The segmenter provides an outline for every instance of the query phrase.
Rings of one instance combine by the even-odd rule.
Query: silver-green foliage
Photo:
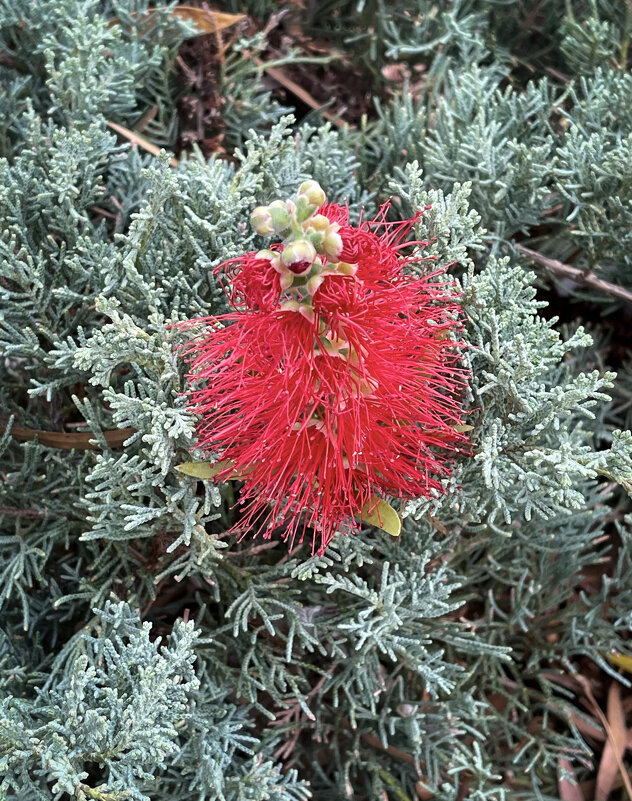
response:
[[[33,3],[4,0],[0,5],[0,48],[9,55],[12,72],[6,70],[4,77],[13,89],[1,98],[5,141],[11,141],[20,131],[15,129],[15,119],[32,101],[39,113],[52,114],[56,121],[64,120],[72,126],[85,126],[99,114],[112,121],[130,125],[155,104],[157,108],[156,132],[168,130],[174,123],[174,97],[165,63],[175,57],[179,43],[195,29],[169,13],[168,4],[147,14],[150,3],[145,0],[114,0],[105,4],[96,0],[45,0]],[[22,77],[11,80],[16,73]]]
[[[459,460],[453,481],[444,497],[412,506],[401,542],[374,533],[338,538],[324,557],[279,559],[278,544],[267,555],[256,546],[237,549],[223,534],[232,516],[230,495],[179,475],[172,468],[194,448],[193,422],[182,396],[182,367],[174,351],[183,334],[168,324],[191,314],[223,308],[210,271],[220,258],[256,244],[241,233],[251,204],[302,177],[303,162],[284,157],[294,143],[282,126],[267,140],[257,135],[236,172],[217,162],[185,164],[179,172],[156,166],[147,176],[152,191],[125,236],[117,239],[121,283],[94,303],[99,322],[90,331],[69,336],[47,355],[50,371],[72,368],[93,394],[75,401],[99,441],[100,425],[136,428],[121,453],[105,448],[91,458],[76,500],[78,515],[68,530],[80,534],[91,569],[64,576],[55,591],[55,606],[71,612],[116,590],[145,605],[156,596],[150,576],[199,588],[206,607],[199,624],[210,636],[199,649],[209,669],[198,692],[211,693],[209,677],[245,700],[259,715],[275,717],[263,734],[264,753],[280,752],[323,793],[351,784],[370,794],[395,785],[413,793],[417,773],[362,736],[375,731],[384,747],[394,746],[422,761],[428,784],[439,792],[445,771],[474,767],[481,799],[495,791],[494,767],[503,768],[503,750],[487,743],[518,743],[530,723],[530,708],[555,697],[567,731],[556,736],[543,727],[524,750],[524,763],[536,785],[559,757],[586,747],[569,723],[570,706],[543,669],[575,653],[603,662],[603,650],[613,646],[614,620],[624,635],[630,562],[622,550],[618,578],[594,602],[603,615],[588,614],[574,599],[573,578],[581,566],[595,562],[594,545],[603,530],[604,507],[595,478],[600,473],[630,480],[625,434],[616,436],[611,450],[595,452],[592,429],[582,425],[613,376],[577,373],[563,363],[564,354],[589,342],[580,331],[565,342],[539,312],[528,275],[505,259],[489,258],[485,269],[474,275],[469,254],[483,248],[478,216],[468,208],[469,186],[455,187],[451,194],[425,189],[416,164],[402,170],[391,188],[403,210],[432,205],[415,232],[439,263],[457,262],[462,275],[467,360],[473,372],[469,401],[474,454]],[[563,604],[566,610],[558,646],[532,645],[529,620]],[[486,697],[504,687],[508,668],[512,677],[512,721],[491,709]],[[302,733],[335,744],[336,758],[325,767],[302,745]],[[200,735],[203,717],[191,717],[196,733],[181,746],[195,760],[211,746]],[[478,617],[462,625],[452,617],[474,594],[487,599]],[[453,753],[455,727],[476,744]],[[178,759],[166,769],[176,782]],[[40,572],[54,568],[40,557]]]
[[[462,469],[471,473],[468,496],[477,517],[485,516],[490,524],[508,528],[517,515],[529,521],[535,513],[545,519],[583,505],[584,497],[577,487],[586,479],[593,479],[610,464],[621,482],[629,481],[629,459],[625,454],[626,432],[614,431],[613,449],[595,451],[593,431],[583,423],[595,418],[592,408],[610,397],[603,391],[612,387],[615,373],[594,371],[579,374],[564,364],[564,355],[592,344],[592,338],[580,327],[565,341],[554,327],[557,319],[545,319],[537,313],[545,304],[536,300],[532,277],[506,259],[490,256],[485,269],[476,273],[467,249],[480,252],[485,231],[478,227],[479,217],[467,208],[470,186],[457,186],[447,198],[441,191],[425,189],[417,163],[408,166],[390,186],[408,209],[432,207],[416,227],[416,235],[422,240],[431,240],[427,253],[441,263],[455,262],[465,271],[461,279],[463,309],[467,313],[464,358],[472,373],[469,421],[477,432],[472,435],[476,450],[473,460],[463,460]],[[458,474],[454,483],[469,482],[465,476]],[[452,492],[449,500],[453,504],[460,493]]]
[[[563,216],[570,225],[570,237],[573,245],[581,250],[580,266],[585,269],[598,267],[606,278],[625,285],[632,284],[632,265],[630,258],[632,215],[632,173],[629,168],[632,149],[632,115],[628,101],[632,87],[632,75],[599,68],[592,74],[581,78],[570,93],[573,103],[572,112],[565,115],[567,130],[557,149],[555,176],[556,189],[564,203]]]
[[[626,3],[594,0],[587,19],[573,16],[572,7],[583,5],[569,3],[556,22],[565,31],[564,48],[574,64],[583,66],[563,84],[557,83],[557,70],[521,85],[512,72],[512,65],[497,49],[491,62],[485,49],[434,75],[434,60],[427,79],[414,93],[395,94],[390,103],[377,103],[377,119],[364,125],[356,137],[367,153],[363,161],[364,179],[383,187],[390,174],[402,165],[402,158],[419,161],[428,182],[448,193],[454,183],[470,183],[472,205],[478,210],[491,240],[508,240],[520,234],[534,237],[535,249],[623,285],[631,286],[629,262],[630,200],[630,144],[632,133],[630,114],[630,75],[625,69],[629,39],[632,34],[632,16]],[[599,29],[609,43],[589,42]],[[553,4],[544,3],[541,13],[554,12]],[[456,4],[464,11],[467,4]]]
[[[521,92],[501,86],[507,68],[470,65],[424,104],[401,98],[362,132],[279,123],[266,135],[261,122],[232,161],[183,158],[177,170],[117,145],[101,114],[120,114],[125,123],[154,100],[128,79],[170,55],[172,29],[166,15],[136,53],[128,36],[145,4],[64,2],[17,10],[2,3],[5,37],[25,73],[8,68],[0,191],[0,373],[2,486],[0,492],[0,770],[9,801],[60,798],[154,801],[336,798],[414,798],[421,782],[443,801],[459,798],[461,776],[469,775],[468,798],[556,797],[558,760],[590,760],[590,749],[573,722],[581,711],[562,682],[580,656],[615,674],[605,657],[613,647],[624,654],[632,620],[632,546],[628,519],[613,510],[615,483],[632,484],[629,432],[612,430],[603,420],[613,374],[580,367],[590,338],[579,329],[564,336],[543,316],[532,281],[511,255],[490,254],[488,245],[540,220],[556,181],[574,237],[603,225],[586,196],[563,196],[585,165],[571,162],[574,143],[596,137],[625,149],[629,111],[603,100],[609,89],[625,95],[627,78],[596,70],[568,94],[570,126],[557,128],[550,107],[559,94],[544,82]],[[212,270],[223,260],[261,246],[247,224],[251,207],[293,192],[304,178],[316,177],[333,200],[349,199],[352,214],[389,196],[401,215],[431,205],[417,225],[416,238],[429,241],[425,253],[460,282],[465,362],[473,372],[466,397],[472,452],[458,457],[444,496],[409,503],[401,539],[370,529],[336,537],[323,557],[311,557],[306,546],[288,555],[282,543],[226,534],[238,518],[238,483],[218,487],[180,475],[174,465],[196,457],[193,416],[186,409],[184,366],[176,351],[186,336],[174,322],[227,310],[225,296]],[[12,438],[9,426],[57,431],[69,423],[92,434],[96,450],[72,451]],[[590,569],[612,556],[603,544],[614,517],[620,543],[609,579],[595,584]],[[626,372],[614,411],[621,429],[629,424]],[[455,40],[468,31],[471,3],[454,7]],[[74,30],[61,30],[59,20],[82,9],[85,19]],[[131,428],[123,444],[110,445],[111,432]],[[86,70],[86,97],[76,95],[80,71]],[[123,76],[118,71],[126,53],[133,63]],[[108,29],[99,13],[122,20]]]
[[[309,793],[292,775],[283,777],[272,764],[251,760],[257,740],[243,731],[244,718],[200,664],[196,670],[195,644],[200,632],[191,623],[176,622],[165,645],[155,636],[150,623],[143,623],[127,604],[107,602],[80,634],[71,639],[56,659],[51,675],[34,696],[20,697],[3,696],[0,702],[0,769],[4,776],[0,790],[24,799],[73,797],[82,801],[147,801],[158,796],[169,799],[169,785],[186,781],[189,793],[213,792],[213,797],[232,799],[242,798],[244,785],[251,784],[256,799],[304,799]],[[105,782],[94,787],[88,779],[98,764]],[[177,761],[177,772],[168,769]],[[206,683],[202,693],[200,675]]]

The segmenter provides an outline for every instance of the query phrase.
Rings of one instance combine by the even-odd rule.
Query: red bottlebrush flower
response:
[[[386,223],[384,208],[376,220],[351,227],[346,209],[328,204],[301,214],[300,202],[288,206],[297,227],[303,222],[291,254],[317,252],[310,270],[298,278],[284,261],[283,245],[228,262],[232,313],[185,324],[208,326],[183,349],[195,387],[189,394],[191,410],[199,415],[198,444],[212,460],[227,460],[227,465],[216,477],[221,480],[236,474],[243,476],[241,528],[255,527],[267,536],[280,527],[286,540],[302,539],[307,528],[313,531],[312,549],[322,553],[342,523],[355,520],[377,496],[418,497],[442,491],[441,479],[449,474],[453,456],[467,444],[463,435],[455,431],[463,416],[459,401],[468,373],[460,366],[456,339],[461,311],[449,284],[437,282],[435,272],[419,278],[402,271],[413,258],[400,252],[417,217],[398,223]],[[338,249],[340,262],[322,256]],[[256,210],[267,225],[266,206]]]
[[[268,259],[260,258],[257,253],[250,253],[219,265],[229,280],[228,295],[230,304],[236,308],[245,307],[254,311],[274,308],[279,298],[279,274]]]

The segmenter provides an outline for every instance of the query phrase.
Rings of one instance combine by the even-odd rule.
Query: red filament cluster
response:
[[[288,287],[279,272],[284,245],[272,245],[270,251],[251,252],[218,268],[228,279],[228,294],[234,310],[229,314],[190,321],[184,325],[205,327],[187,343],[184,353],[190,367],[189,407],[198,417],[198,446],[213,460],[227,460],[216,480],[242,476],[240,531],[280,536],[291,544],[310,533],[313,551],[322,553],[338,529],[357,520],[374,499],[384,496],[410,498],[440,493],[455,454],[467,447],[466,439],[458,430],[463,417],[460,401],[468,373],[459,363],[458,334],[462,313],[452,286],[432,271],[420,276],[404,269],[408,264],[420,261],[420,243],[406,243],[417,217],[397,223],[386,222],[386,206],[376,220],[352,227],[346,208],[327,204],[314,211],[327,218],[341,239],[340,263],[318,258],[317,280],[308,284],[309,270]]]

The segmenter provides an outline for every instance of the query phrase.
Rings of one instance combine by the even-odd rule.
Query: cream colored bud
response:
[[[343,250],[343,244],[341,236],[335,231],[330,229],[323,238],[322,247],[323,253],[330,262],[337,262]]]
[[[250,218],[253,229],[259,234],[263,236],[268,236],[274,233],[274,229],[270,212],[269,207],[265,206],[258,206],[252,212]]]
[[[298,192],[298,198],[303,197],[311,207],[315,209],[323,205],[326,201],[326,194],[316,180],[307,180],[300,185]]]
[[[338,272],[344,275],[355,275],[358,269],[358,265],[345,262],[338,262],[336,266],[337,272]]]
[[[278,252],[267,249],[256,252],[256,258],[266,260],[270,262],[274,269],[278,272],[284,272],[287,268],[282,264],[280,256]]]
[[[289,267],[298,263],[307,262],[311,265],[317,255],[314,246],[307,240],[297,240],[287,245],[284,249],[281,256],[283,263]]]
[[[280,273],[279,280],[281,291],[284,291],[291,287],[294,281],[294,274],[286,269]]]
[[[316,316],[313,307],[304,303],[300,303],[299,313],[309,322],[313,324],[316,320]]]
[[[264,249],[256,252],[256,259],[262,259],[267,260],[273,263],[280,261],[280,254],[276,251],[269,249]]]
[[[327,217],[321,214],[318,214],[313,216],[306,221],[304,228],[308,230],[313,230],[321,232],[321,231],[325,231],[332,225]]]
[[[325,276],[320,274],[316,274],[309,279],[306,286],[309,294],[313,296],[325,280]]]

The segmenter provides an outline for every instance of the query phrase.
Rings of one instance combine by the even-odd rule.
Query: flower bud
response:
[[[343,250],[343,244],[341,236],[334,230],[328,230],[323,239],[322,246],[322,250],[327,259],[331,262],[337,262]]]
[[[291,299],[293,300],[288,300],[282,303],[280,307],[282,312],[297,312],[307,319],[310,323],[314,323],[316,318],[313,307],[309,304]],[[301,430],[300,429],[292,429],[294,430]]]
[[[296,211],[295,215],[298,223],[303,224],[310,219],[314,211],[314,207],[308,203],[307,199],[303,196],[298,196],[296,204]]]
[[[271,203],[267,208],[271,219],[271,223],[274,233],[279,235],[283,235],[288,232],[291,226],[291,218],[285,203],[279,199]]]
[[[306,234],[308,239],[314,247],[318,253],[322,253],[323,251],[322,245],[324,237],[324,233],[320,231],[314,231],[310,229],[307,229]]]
[[[301,262],[296,262],[288,266],[286,269],[295,275],[300,277],[306,275],[310,270],[312,266],[310,262],[304,261],[299,261]]]
[[[297,200],[304,198],[308,205],[312,207],[314,210],[324,204],[326,200],[326,196],[323,190],[316,180],[307,180],[301,184],[298,191]]]
[[[336,268],[338,272],[344,275],[353,275],[357,272],[358,266],[357,264],[352,264],[345,262],[337,262]]]
[[[289,244],[285,247],[281,256],[282,262],[293,272],[299,275],[308,271],[317,255],[314,246],[308,240],[297,240]]]
[[[272,222],[272,217],[268,206],[259,206],[252,211],[250,219],[253,229],[259,234],[263,236],[268,236],[275,232]]]
[[[320,274],[316,274],[309,279],[306,286],[308,293],[313,296],[325,280],[325,276]]]
[[[264,260],[269,261],[274,268],[278,271],[280,271],[283,269],[283,265],[281,263],[280,254],[277,252],[269,249],[265,249],[257,252],[255,258]]]
[[[331,225],[337,225],[336,223],[332,224],[327,217],[321,214],[317,214],[309,218],[304,225],[304,230],[312,230],[322,232],[326,231]]]
[[[279,282],[280,288],[282,292],[288,289],[292,286],[294,279],[294,275],[288,268],[280,273]]]

